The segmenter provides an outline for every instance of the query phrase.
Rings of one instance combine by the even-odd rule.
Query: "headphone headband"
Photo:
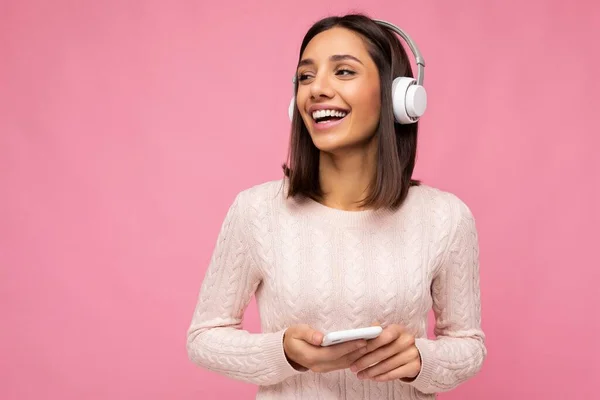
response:
[[[409,35],[397,26],[389,22],[383,20],[373,19],[376,23],[396,33],[403,38],[408,45],[414,56],[417,67],[417,83],[419,86],[423,86],[424,77],[424,73],[425,61],[423,57],[416,44]]]

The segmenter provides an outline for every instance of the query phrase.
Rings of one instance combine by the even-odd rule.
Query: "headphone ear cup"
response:
[[[293,96],[290,103],[288,111],[289,117],[291,122],[293,120],[294,110],[294,109],[296,105],[296,101],[295,96]]]
[[[409,115],[414,119],[418,119],[424,115],[427,105],[427,94],[425,88],[415,83],[408,88],[406,96],[406,108]]]
[[[392,93],[393,111],[396,122],[403,124],[411,124],[417,122],[420,117],[424,114],[427,104],[427,95],[424,87],[416,84],[416,80],[409,77],[398,77],[394,79],[392,86]]]

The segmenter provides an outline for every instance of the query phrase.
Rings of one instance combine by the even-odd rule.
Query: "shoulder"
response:
[[[281,198],[284,192],[284,179],[274,180],[262,182],[248,187],[239,191],[236,197],[238,201],[245,203],[262,203],[266,201],[271,201],[275,199]]]
[[[435,244],[435,254],[441,261],[435,265],[441,266],[445,264],[444,259],[463,252],[467,249],[478,249],[478,235],[474,216],[471,210],[464,200],[454,193],[425,185],[411,187],[408,199],[420,213],[423,222],[429,228],[432,235],[431,239]]]
[[[271,208],[276,204],[282,202],[285,197],[285,181],[282,179],[258,183],[240,190],[236,195],[233,203],[237,210],[247,215],[252,215],[257,213],[264,213],[264,210]]]
[[[470,208],[464,200],[455,193],[431,186],[422,184],[421,185],[412,187],[407,198],[407,203],[427,214],[430,214],[437,219],[446,219],[450,224],[453,231],[458,225],[465,222],[474,223],[474,216]]]

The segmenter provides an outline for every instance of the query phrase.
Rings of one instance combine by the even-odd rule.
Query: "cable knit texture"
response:
[[[468,207],[455,195],[425,185],[412,187],[406,201],[399,210],[344,211],[327,207],[310,199],[287,199],[283,180],[264,183],[245,190],[237,195],[225,218],[204,279],[188,333],[187,348],[190,359],[198,365],[229,377],[259,385],[257,399],[435,399],[435,393],[451,390],[477,373],[481,368],[486,352],[480,318],[478,242],[474,219]],[[284,332],[290,325],[304,323],[324,332],[368,326],[375,321],[385,324],[401,324],[413,333],[422,359],[422,368],[417,378],[409,383],[398,381],[382,383],[358,379],[349,369],[327,373],[299,372],[286,361],[282,341]],[[243,313],[255,294],[261,318],[261,333],[250,333],[242,329]],[[435,338],[427,338],[427,316],[430,309],[436,313]]]

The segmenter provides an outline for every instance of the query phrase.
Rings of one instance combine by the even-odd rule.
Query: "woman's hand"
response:
[[[417,377],[421,368],[421,363],[420,354],[415,344],[415,337],[399,325],[390,325],[384,329],[380,336],[369,341],[367,345],[367,354],[358,359],[351,367],[351,371],[356,372],[359,379],[370,379],[380,382],[401,379],[409,381]]]
[[[283,341],[284,352],[293,367],[298,370],[309,370],[320,373],[349,368],[353,363],[367,352],[366,349],[367,342],[364,340],[356,340],[325,347],[320,347],[324,336],[323,333],[313,329],[306,324],[290,326],[285,333]]]

